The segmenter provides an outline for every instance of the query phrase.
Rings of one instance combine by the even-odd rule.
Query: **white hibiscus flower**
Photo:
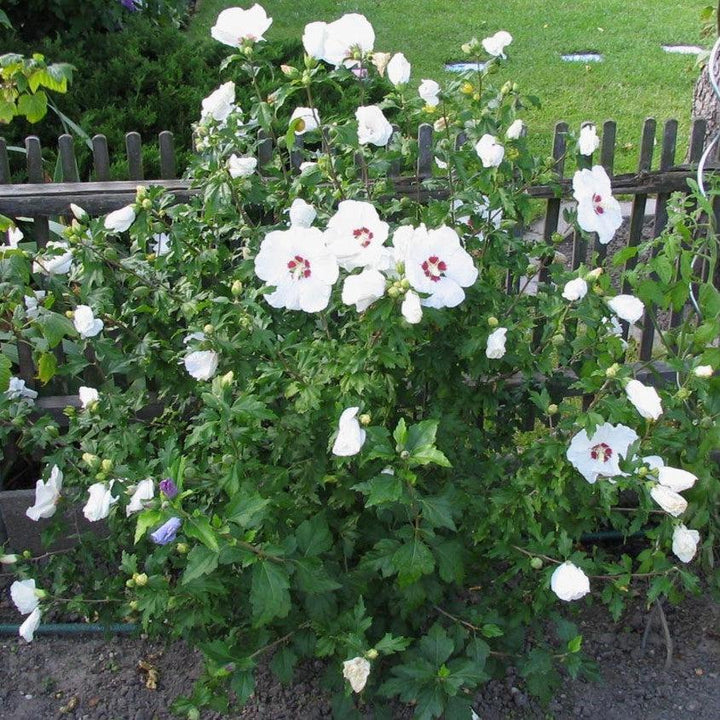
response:
[[[505,151],[504,147],[498,142],[496,137],[486,133],[480,139],[475,146],[476,153],[481,160],[484,167],[496,167],[500,165],[504,157]]]
[[[588,577],[582,570],[569,561],[567,561],[556,568],[551,577],[551,589],[562,601],[572,601],[580,599],[590,592],[590,586]]]
[[[493,35],[482,40],[482,45],[487,53],[495,57],[506,58],[504,51],[507,46],[512,43],[512,35],[506,31],[499,31]]]
[[[414,289],[419,293],[429,295],[421,301],[424,306],[436,308],[455,307],[465,299],[464,288],[473,285],[479,274],[471,257],[462,246],[457,232],[452,228],[445,226],[428,231],[422,224],[413,233],[412,242],[408,244],[405,259],[405,269],[407,278]]]
[[[573,178],[573,194],[578,203],[577,210],[577,217],[580,227],[587,232],[597,232],[600,243],[608,244],[622,223],[622,215],[619,203],[612,195],[610,180],[603,166],[597,165],[590,170],[586,169],[576,171]]]
[[[368,202],[352,200],[346,200],[339,203],[337,212],[330,218],[324,236],[328,249],[336,256],[339,266],[348,271],[363,267],[377,267],[383,252],[383,245],[388,236],[389,225],[381,220],[374,206]]]
[[[240,47],[244,41],[256,42],[264,39],[264,34],[272,23],[272,18],[267,16],[265,10],[258,3],[247,9],[236,7],[227,8],[220,13],[215,24],[211,29],[211,35],[215,40],[232,47]]]
[[[326,308],[330,298],[332,287],[339,275],[337,260],[325,245],[322,232],[316,228],[293,227],[286,231],[273,231],[267,234],[261,244],[260,250],[255,259],[255,271],[257,276],[271,286],[275,286],[275,291],[264,296],[266,300],[272,307],[309,312],[317,312]]]
[[[378,106],[364,106],[358,107],[355,114],[358,124],[358,141],[360,145],[371,144],[381,147],[386,146],[394,130]]]
[[[344,282],[342,293],[342,302],[348,305],[355,305],[357,312],[362,312],[368,308],[371,304],[385,295],[386,279],[384,275],[376,269],[366,268],[360,274],[348,275]]]
[[[592,436],[588,436],[586,431],[582,430],[573,437],[566,454],[568,460],[585,478],[591,484],[595,483],[598,477],[612,477],[626,474],[621,471],[619,464],[620,459],[626,458],[630,445],[639,439],[636,432],[627,426],[621,425],[613,426],[608,422],[596,428]]]
[[[73,319],[74,326],[81,338],[85,339],[96,336],[102,331],[104,324],[102,320],[95,318],[91,307],[86,305],[78,305],[75,309]]]
[[[357,417],[360,408],[356,406],[345,409],[341,415],[338,425],[338,432],[332,448],[332,453],[337,456],[344,457],[353,456],[360,452],[366,438],[366,431],[361,427]]]
[[[35,504],[26,510],[26,516],[32,520],[37,521],[42,518],[47,518],[51,517],[55,514],[58,501],[61,493],[63,478],[63,474],[56,464],[51,469],[50,476],[46,482],[41,479],[36,482],[35,499]]]

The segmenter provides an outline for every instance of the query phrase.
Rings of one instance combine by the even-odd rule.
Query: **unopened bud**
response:
[[[490,316],[487,320],[487,323],[489,327],[496,327],[500,324],[499,323],[498,319],[494,316]]]
[[[152,209],[152,201],[148,198],[147,198],[143,200],[141,204],[143,209],[148,210]]]
[[[101,463],[101,468],[104,472],[109,473],[113,468],[113,461],[110,459],[103,459]]]
[[[145,186],[139,185],[137,186],[136,187],[136,198],[138,202],[142,201],[146,196],[147,192],[147,188]]]
[[[88,465],[92,467],[96,466],[99,462],[99,457],[89,452],[85,452],[82,456],[82,460]]]
[[[75,218],[80,221],[84,221],[88,216],[87,212],[82,208],[76,204],[70,202],[70,209]]]
[[[502,87],[501,89],[501,93],[502,95],[506,95],[510,93],[512,89],[512,85],[511,81],[506,81]]]
[[[378,651],[374,648],[372,648],[365,653],[365,657],[369,660],[376,660],[379,655]]]
[[[235,280],[232,284],[231,289],[231,293],[236,297],[241,296],[243,289],[243,283],[239,280]]]
[[[221,387],[228,387],[233,384],[234,378],[234,371],[229,371],[221,377],[220,382]]]
[[[649,472],[649,468],[647,466],[643,465],[638,469],[637,473],[639,477],[645,477],[647,476]]]
[[[559,409],[557,405],[558,404],[553,403],[548,406],[547,410],[547,414],[551,416],[557,414]]]
[[[559,334],[554,335],[551,340],[553,346],[558,347],[562,346],[565,342],[565,337],[563,334],[557,333]]]
[[[461,88],[460,88],[462,93],[468,95],[472,94],[474,91],[474,87],[471,82],[466,81],[462,83]]]
[[[618,363],[614,363],[606,369],[605,374],[607,378],[611,379],[616,377],[620,369],[620,365]]]
[[[0,556],[0,564],[5,565],[9,565],[17,563],[18,557],[16,554],[7,554]]]
[[[146,573],[135,573],[132,578],[137,586],[145,586],[148,581],[148,577]]]
[[[535,570],[539,570],[542,569],[543,565],[543,560],[539,557],[536,556],[531,558],[530,563],[531,567]]]
[[[398,298],[401,293],[400,289],[397,287],[393,285],[388,290],[388,295],[392,298]]]
[[[410,457],[410,453],[406,450],[403,450],[400,454],[400,456],[402,460],[406,460]]]
[[[368,426],[371,422],[371,418],[370,414],[365,413],[360,415],[358,419],[359,419],[360,424],[364,426]]]
[[[69,319],[73,319],[74,317],[74,311],[70,310],[68,310],[65,312],[65,316]]]
[[[178,543],[176,547],[177,552],[180,554],[185,554],[188,552],[189,548],[187,544],[185,543]]]
[[[691,394],[691,391],[687,388],[681,388],[676,392],[676,397],[680,400],[685,400],[689,398]]]
[[[598,267],[589,272],[586,277],[587,280],[597,280],[603,273],[603,267]]]
[[[203,328],[203,332],[207,335],[211,335],[213,334],[215,329],[213,325],[211,324],[205,324]]]
[[[133,600],[128,603],[129,608],[134,611],[137,611],[139,606],[138,602],[135,600]]]

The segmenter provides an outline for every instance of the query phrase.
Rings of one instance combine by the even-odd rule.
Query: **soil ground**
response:
[[[666,643],[659,631],[652,630],[644,654],[641,643],[649,615],[641,605],[635,605],[615,624],[602,607],[581,607],[577,618],[584,640],[584,651],[599,663],[599,682],[567,681],[546,708],[531,699],[511,667],[505,678],[488,682],[475,698],[476,713],[481,720],[569,720],[579,718],[598,720],[678,720],[682,718],[713,720],[720,718],[720,605],[703,595],[689,599],[682,607],[665,609],[674,647],[672,666],[665,670]],[[166,646],[137,637],[60,636],[38,635],[30,645],[15,636],[0,637],[0,720],[165,720],[174,717],[168,708],[175,697],[188,691],[200,668],[200,656],[181,643]],[[259,672],[257,690],[244,708],[233,715],[234,720],[312,720],[332,717],[328,698],[319,683],[325,664],[315,661],[304,666],[292,686],[282,686],[264,666]],[[146,688],[147,673],[137,666],[142,660],[157,669],[157,690]],[[412,717],[411,708],[398,708],[397,719]],[[216,713],[205,713],[202,720],[217,720]]]

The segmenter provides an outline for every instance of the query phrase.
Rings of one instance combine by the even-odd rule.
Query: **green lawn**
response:
[[[332,21],[347,12],[360,12],[370,20],[376,30],[376,50],[404,52],[413,67],[412,81],[417,85],[425,76],[441,81],[447,76],[443,63],[461,58],[460,45],[475,35],[480,39],[503,28],[513,35],[509,62],[502,75],[518,82],[525,93],[539,96],[543,107],[528,111],[526,118],[535,150],[549,154],[553,125],[560,119],[577,128],[586,119],[600,124],[608,118],[618,121],[618,148],[615,172],[634,170],[642,123],[647,116],[656,118],[659,124],[672,117],[680,121],[678,159],[682,160],[688,131],[693,86],[698,73],[694,57],[664,53],[661,44],[701,44],[699,14],[707,0],[604,0],[555,0],[547,2],[512,0],[479,3],[460,0],[362,0],[334,2],[329,0],[265,0],[262,4],[275,21],[266,36],[269,40],[301,36],[305,23],[317,20]],[[252,1],[202,0],[189,32],[207,34],[221,9],[235,5],[249,7]],[[605,62],[588,65],[562,62],[559,56],[565,52],[592,50],[604,54]]]

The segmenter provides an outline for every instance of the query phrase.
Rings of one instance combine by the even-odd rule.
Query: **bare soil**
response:
[[[687,717],[708,720],[720,719],[720,605],[706,596],[690,598],[682,607],[665,609],[674,647],[671,667],[665,670],[666,644],[659,628],[650,632],[645,653],[641,645],[649,615],[641,604],[636,604],[615,624],[601,606],[566,607],[568,614],[575,614],[584,639],[584,651],[598,663],[601,680],[593,682],[567,680],[546,708],[528,696],[521,680],[511,667],[504,678],[491,681],[475,696],[475,709],[480,720],[567,720],[579,718],[598,720],[676,720]],[[75,720],[164,720],[174,717],[168,708],[176,696],[188,692],[201,667],[201,656],[182,643],[163,645],[140,637],[62,636],[38,635],[31,645],[16,637],[6,635],[0,638],[0,720],[37,720],[69,718]],[[257,689],[245,708],[234,712],[233,719],[311,720],[332,717],[329,699],[321,685],[325,663],[309,662],[298,671],[293,685],[282,686],[265,666],[259,671]],[[157,689],[147,688],[148,671],[140,669],[141,662],[157,671]],[[411,708],[398,708],[396,718],[411,718]],[[215,720],[221,716],[210,712],[202,714],[203,720]]]

